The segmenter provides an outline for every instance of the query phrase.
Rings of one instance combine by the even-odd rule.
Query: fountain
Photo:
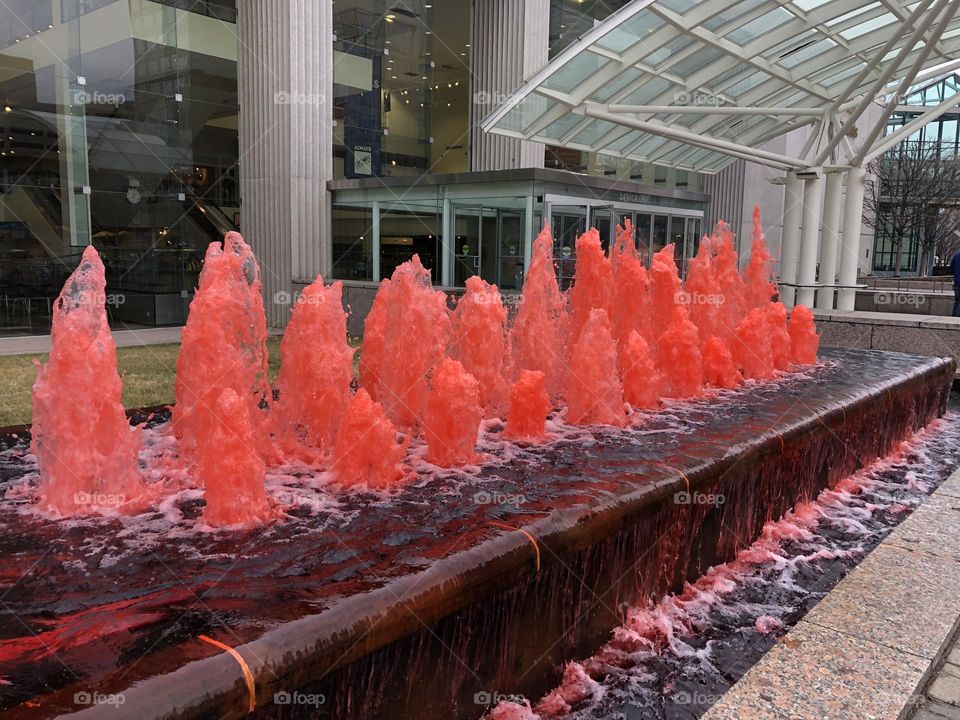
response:
[[[138,434],[130,428],[121,403],[121,380],[118,374],[114,341],[109,329],[105,307],[105,270],[97,252],[89,246],[84,252],[79,266],[68,279],[54,305],[51,336],[53,344],[48,363],[39,368],[33,390],[33,449],[40,469],[42,503],[63,515],[87,512],[107,512],[119,509],[133,510],[146,493],[137,468]]]
[[[280,375],[270,388],[259,268],[251,250],[237,233],[211,245],[183,336],[172,412],[127,422],[103,301],[103,268],[91,247],[57,301],[50,361],[39,369],[35,389],[34,460],[22,436],[2,439],[0,469],[8,484],[0,511],[6,529],[0,552],[43,573],[26,572],[4,601],[27,627],[0,624],[0,705],[37,718],[79,710],[82,718],[242,717],[251,705],[296,717],[316,717],[317,707],[281,706],[290,693],[329,700],[321,710],[331,717],[478,717],[486,710],[469,699],[485,689],[545,697],[569,659],[589,656],[622,621],[619,606],[650,607],[754,542],[764,525],[890,450],[943,412],[954,368],[951,360],[821,349],[812,312],[779,304],[757,213],[751,255],[741,274],[730,228],[721,222],[703,241],[682,283],[670,244],[645,269],[628,223],[605,253],[595,230],[577,239],[577,274],[569,293],[558,286],[549,227],[540,232],[513,318],[496,287],[473,277],[456,303],[431,285],[430,274],[415,256],[382,282],[367,317],[356,379],[339,284],[316,279],[297,299],[282,345]],[[78,708],[77,693],[95,689],[124,696],[123,706]],[[568,688],[590,679],[568,664]],[[69,676],[52,663],[51,648],[77,673]],[[80,493],[114,502],[77,502]],[[579,703],[562,693],[546,702]],[[723,504],[691,501],[720,495]]]

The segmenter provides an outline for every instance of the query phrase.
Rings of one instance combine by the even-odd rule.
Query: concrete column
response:
[[[238,83],[240,91],[240,175],[242,202],[241,225],[243,234],[256,253],[261,264],[268,326],[283,327],[289,318],[290,304],[274,300],[291,292],[293,281],[312,282],[318,273],[328,273],[331,262],[330,201],[325,182],[332,178],[333,62],[332,3],[313,0],[238,0]]]
[[[481,132],[480,122],[498,107],[534,73],[548,62],[550,0],[474,0],[474,13],[471,46],[472,50],[472,92],[471,169],[475,171],[544,166],[544,145]]]
[[[788,172],[785,177],[784,192],[784,210],[780,261],[779,280],[786,284],[797,283],[797,264],[799,256],[799,244],[802,204],[802,196],[801,183],[794,172]],[[794,287],[785,285],[780,287],[780,295],[783,302],[787,307],[793,307],[796,292]]]
[[[844,210],[842,242],[840,246],[839,274],[838,283],[842,288],[838,291],[837,309],[853,311],[855,307],[856,291],[853,287],[857,280],[865,188],[865,180],[866,172],[864,168],[851,168],[847,174],[846,196]]]
[[[822,234],[819,261],[819,282],[822,287],[816,291],[816,309],[833,310],[835,277],[837,270],[837,252],[839,233],[843,183],[843,176],[839,173],[831,173],[826,176]]]
[[[802,227],[800,241],[799,266],[797,283],[803,287],[798,288],[796,296],[796,304],[812,307],[814,303],[816,275],[816,267],[818,255],[819,236],[823,195],[823,178],[817,177],[803,180]]]

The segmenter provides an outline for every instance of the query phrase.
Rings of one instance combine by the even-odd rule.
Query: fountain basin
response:
[[[118,632],[81,643],[87,675],[48,682],[59,689],[16,704],[17,670],[1,661],[14,655],[0,647],[0,675],[14,684],[0,689],[12,717],[161,718],[243,717],[249,708],[249,693],[239,663],[230,655],[197,639],[202,632],[236,648],[254,676],[256,703],[262,717],[480,717],[485,697],[500,693],[535,697],[555,684],[563,660],[591,652],[622,619],[623,606],[657,599],[754,541],[764,523],[892,449],[897,442],[943,413],[955,368],[952,360],[887,353],[826,349],[821,367],[771,383],[754,383],[704,403],[690,403],[650,415],[639,431],[604,431],[551,446],[530,457],[487,469],[474,478],[424,480],[386,501],[350,500],[346,509],[359,511],[344,523],[294,534],[295,522],[240,538],[227,534],[178,542],[204,546],[200,559],[184,558],[162,542],[150,551],[153,556],[103,567],[108,590],[76,587],[78,571],[54,566],[51,581],[63,589],[61,602],[43,602],[43,584],[29,573],[4,602],[33,632],[59,610],[72,628],[77,607],[103,623],[119,602],[147,607]],[[211,583],[210,557],[228,549],[239,554],[224,583]],[[78,705],[77,693],[121,694],[122,704]],[[192,592],[201,606],[187,624],[179,622],[190,602]],[[16,548],[8,538],[0,548],[8,563],[14,562]],[[180,556],[173,582],[158,569]],[[478,492],[511,501],[498,504],[477,503]],[[314,704],[272,704],[290,698],[314,698]],[[17,638],[17,625],[6,624],[7,644]],[[8,528],[18,521],[5,511],[1,517]],[[453,484],[459,494],[441,494]]]

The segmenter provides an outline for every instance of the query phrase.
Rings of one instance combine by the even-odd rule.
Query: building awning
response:
[[[957,66],[960,53],[960,0],[924,0],[920,2],[844,0],[635,0],[610,16],[563,51],[482,122],[483,130],[517,138],[711,174],[740,157],[787,170],[810,167],[810,160],[759,149],[766,142],[803,125],[818,125],[819,148],[826,148],[817,165],[834,160],[841,141],[848,145],[864,102],[901,92],[901,86]]]

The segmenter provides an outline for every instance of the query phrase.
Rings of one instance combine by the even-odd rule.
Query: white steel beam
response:
[[[852,167],[847,173],[847,178],[843,225],[843,235],[840,247],[839,272],[839,283],[837,310],[851,311],[855,309],[856,290],[853,286],[857,280],[865,188],[866,171],[861,167]]]
[[[814,303],[816,276],[816,270],[823,190],[823,182],[822,177],[804,178],[803,185],[802,228],[801,230],[799,267],[797,283],[796,304],[812,307]]]
[[[819,261],[819,288],[817,288],[815,305],[817,309],[829,310],[833,309],[835,289],[835,279],[837,268],[837,254],[843,186],[843,175],[839,173],[830,173],[826,175],[822,234]]]

